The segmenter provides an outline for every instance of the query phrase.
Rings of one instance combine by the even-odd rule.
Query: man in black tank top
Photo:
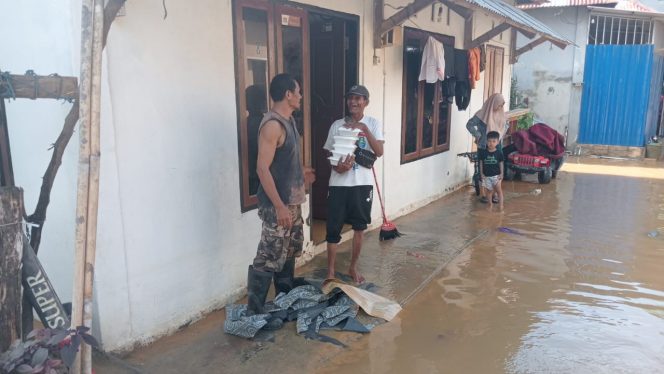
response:
[[[259,128],[258,144],[257,172],[260,182],[257,195],[259,201],[258,214],[263,222],[261,237],[256,256],[248,271],[248,314],[263,314],[265,301],[270,285],[274,281],[276,293],[289,292],[294,286],[295,258],[301,255],[303,244],[303,222],[300,204],[305,203],[305,184],[313,183],[314,175],[312,168],[303,168],[300,160],[299,136],[291,113],[300,108],[302,96],[299,85],[293,77],[287,74],[276,75],[270,84],[270,95],[274,103],[272,109],[266,113]],[[281,328],[282,321],[274,318],[264,328],[269,329]]]

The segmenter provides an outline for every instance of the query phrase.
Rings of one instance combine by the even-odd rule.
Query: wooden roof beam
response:
[[[549,40],[545,37],[541,37],[537,39],[533,41],[532,41],[524,46],[515,50],[514,54],[514,58],[517,59],[521,55],[533,49],[539,45]]]
[[[529,39],[533,39],[537,34],[534,32],[520,28],[521,27],[515,26],[513,25],[514,28],[520,33]]]
[[[544,37],[554,45],[563,50],[567,47],[567,44],[563,43],[560,42],[551,38],[547,37]]]
[[[496,15],[499,17],[504,19],[504,23],[507,23],[516,29],[525,36],[530,39],[534,38],[538,33],[537,31],[523,25],[511,19]],[[476,11],[484,13],[487,13],[487,10],[483,8],[473,4],[466,2],[462,0],[446,0],[444,1],[467,9],[471,11]],[[547,37],[553,44],[562,49],[563,49],[568,45],[561,41],[557,40],[552,37]]]
[[[0,99],[11,98],[17,98],[40,99],[44,98],[57,99],[74,100],[78,99],[78,79],[75,77],[69,77],[54,75],[40,76],[30,72],[24,75],[6,74],[0,80]]]
[[[104,9],[103,20],[104,18],[103,33],[103,45],[106,46],[107,36],[110,30],[111,25],[120,10],[125,4],[126,0],[107,0]]]
[[[475,39],[470,42],[466,47],[466,49],[469,49],[477,47],[483,44],[498,35],[512,27],[508,22],[504,22],[483,34],[479,36]]]
[[[382,47],[381,36],[391,29],[403,23],[409,18],[433,3],[437,2],[437,0],[415,0],[387,19],[384,19],[384,0],[374,0],[374,47],[378,48]]]
[[[439,0],[439,2],[445,5],[451,10],[460,16],[465,19],[472,17],[472,10],[469,9],[465,7],[459,5],[447,0]]]

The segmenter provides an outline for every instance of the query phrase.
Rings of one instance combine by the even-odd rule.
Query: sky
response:
[[[664,12],[664,1],[660,0],[638,0],[645,5],[654,9],[660,12]]]

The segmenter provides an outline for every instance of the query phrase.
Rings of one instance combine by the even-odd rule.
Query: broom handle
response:
[[[383,218],[383,223],[387,223],[387,221],[384,207],[382,197],[380,191],[379,185],[377,179],[376,173],[374,168],[372,166],[372,170],[375,182],[380,204]]]

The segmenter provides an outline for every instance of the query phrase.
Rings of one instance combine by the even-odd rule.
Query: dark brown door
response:
[[[491,94],[503,92],[502,91],[504,57],[504,49],[496,46],[486,45],[486,69],[484,77],[485,84],[484,87],[484,100],[486,101]]]
[[[345,107],[344,99],[345,79],[345,20],[321,14],[310,13],[311,77],[311,98],[312,162],[316,172],[316,181],[313,185],[312,196],[313,219],[327,219],[327,213],[326,200],[331,169],[327,156],[327,152],[323,149],[331,124],[343,116]]]

